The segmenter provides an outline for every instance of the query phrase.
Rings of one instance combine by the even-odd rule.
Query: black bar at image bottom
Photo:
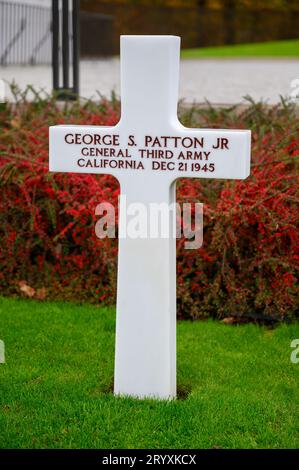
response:
[[[61,463],[92,465],[96,468],[100,465],[120,465],[129,468],[137,468],[143,465],[185,465],[198,466],[203,469],[209,468],[213,465],[234,464],[239,465],[245,463],[251,464],[260,463],[271,463],[272,461],[284,465],[298,462],[299,452],[294,449],[239,450],[219,449],[205,449],[201,450],[195,449],[130,449],[92,449],[88,450],[40,449],[33,450],[25,449],[17,449],[13,450],[0,450],[0,464],[16,462],[32,464],[36,463],[39,464],[45,462],[50,465]]]

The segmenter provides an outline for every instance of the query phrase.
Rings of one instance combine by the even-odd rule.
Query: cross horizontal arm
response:
[[[50,128],[50,171],[89,173],[112,174],[120,181],[131,177],[138,178],[161,178],[170,183],[175,180],[182,177],[244,179],[249,175],[250,163],[250,143],[251,133],[247,130],[190,129],[183,127],[180,123],[174,124],[165,123],[159,133],[146,131],[136,133],[122,122],[114,127],[62,126],[55,126]]]

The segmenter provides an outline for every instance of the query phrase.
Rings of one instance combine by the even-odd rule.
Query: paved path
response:
[[[199,60],[181,60],[180,87],[179,96],[187,102],[201,102],[206,99],[215,104],[242,103],[244,95],[249,95],[257,100],[262,98],[270,103],[278,103],[280,95],[287,97],[291,90],[290,84],[292,80],[299,77],[299,60],[279,59],[227,59],[223,60],[209,59]],[[113,89],[118,95],[120,89],[119,66],[119,58],[113,58],[97,61],[82,61],[80,66],[81,76],[81,95],[88,98],[97,96],[96,90],[108,97]],[[51,68],[47,66],[9,66],[0,68],[0,78],[10,81],[14,79],[22,88],[29,83],[37,87],[43,87],[49,92],[51,88]]]

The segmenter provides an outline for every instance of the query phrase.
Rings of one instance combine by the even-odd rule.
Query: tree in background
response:
[[[299,4],[298,0],[221,0],[93,0],[93,4],[116,4],[139,5],[143,5],[180,8],[197,7],[203,7],[219,9],[233,8],[268,9],[286,9],[299,10]],[[89,3],[88,0],[82,0],[82,4]]]
[[[98,13],[111,19],[110,37],[113,37],[113,49],[115,53],[119,53],[119,35],[124,34],[174,34],[182,37],[182,47],[187,48],[243,43],[270,41],[297,38],[299,34],[298,26],[299,20],[299,0],[176,0],[81,0],[81,8],[88,11]],[[101,33],[100,41],[105,41],[105,31],[99,26]],[[91,33],[88,42],[92,42],[94,38]]]

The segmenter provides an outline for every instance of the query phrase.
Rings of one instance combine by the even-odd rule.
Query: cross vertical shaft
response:
[[[167,398],[176,396],[176,246],[174,237],[162,238],[159,234],[158,238],[119,238],[117,301],[116,345],[115,358],[115,385],[114,389],[116,394],[126,394],[141,397],[150,397]],[[125,196],[127,207],[132,203],[141,202],[149,214],[150,203],[172,204],[175,200],[175,185],[159,187],[151,198],[153,181],[149,180],[146,186],[142,180],[135,181],[134,187],[129,183],[122,187],[122,196]],[[120,212],[119,229],[120,234],[127,229],[123,207]],[[168,223],[171,230],[174,225],[175,212],[169,212]]]
[[[168,214],[169,238],[163,238],[161,233],[157,238],[132,239],[120,237],[119,242],[115,368],[115,393],[147,397],[169,398],[176,396],[176,246],[172,231],[175,226],[175,213],[171,210]],[[147,132],[151,133],[158,129],[170,127],[170,123],[177,121],[177,111],[180,39],[176,37],[141,37],[138,42],[134,36],[122,38],[121,47],[121,77],[122,115],[120,125],[130,126],[135,134]],[[125,196],[127,206],[133,203],[143,203],[148,215],[151,203],[173,205],[175,201],[175,185],[145,174],[134,175],[134,182],[130,177],[120,181],[122,196]],[[120,210],[119,233],[125,233],[127,222]],[[140,65],[136,74],[136,63]]]

